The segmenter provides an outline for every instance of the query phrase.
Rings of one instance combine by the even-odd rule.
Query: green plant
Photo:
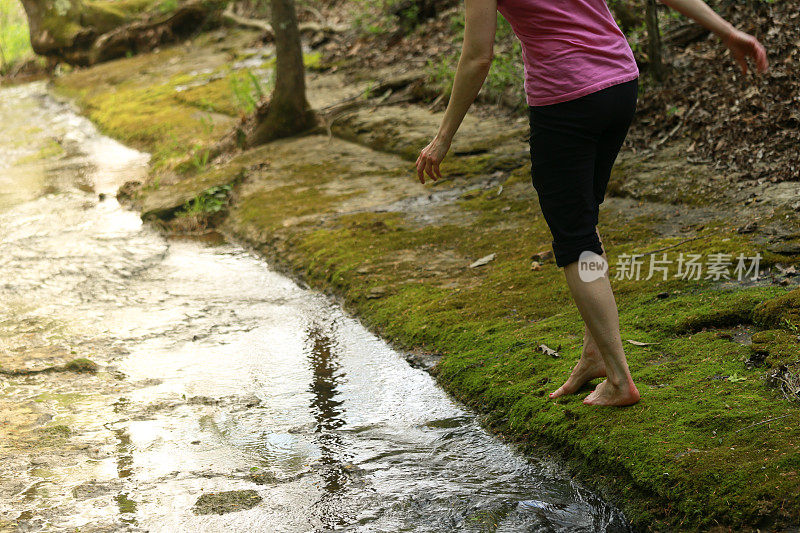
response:
[[[203,128],[205,133],[210,136],[213,132],[214,128],[214,123],[213,119],[210,114],[205,114],[207,115],[202,116],[199,120]],[[209,105],[206,100],[206,105],[205,103],[207,109]]]
[[[243,71],[231,74],[229,78],[231,90],[237,108],[242,112],[246,114],[250,114],[254,112],[258,104],[258,101],[265,96],[265,92],[261,84],[261,80],[248,69],[243,69]]]
[[[176,10],[178,6],[178,0],[163,0],[159,6],[159,10],[163,13],[167,13],[172,12]]]
[[[207,166],[209,159],[210,155],[210,151],[206,148],[196,144],[192,157],[192,163],[197,171],[203,171]]]
[[[232,189],[232,185],[223,185],[209,188],[202,193],[191,200],[186,202],[176,216],[182,216],[205,215],[217,213],[223,210],[226,206]]]

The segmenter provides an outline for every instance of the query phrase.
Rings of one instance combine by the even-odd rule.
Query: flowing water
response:
[[[0,90],[0,362],[33,369],[83,355],[101,364],[97,374],[58,372],[24,375],[0,374],[0,409],[5,405],[8,419],[17,407],[35,418],[0,445],[0,530],[18,531],[366,531],[628,531],[622,514],[574,482],[552,462],[528,460],[481,429],[473,413],[449,398],[426,372],[411,367],[402,356],[323,296],[302,288],[241,247],[164,238],[115,201],[114,192],[124,182],[144,175],[148,157],[98,134],[91,124],[48,95],[46,87],[41,83]]]

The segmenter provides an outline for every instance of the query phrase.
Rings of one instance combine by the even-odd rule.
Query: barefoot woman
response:
[[[585,282],[579,277],[578,260],[583,251],[605,256],[597,229],[599,205],[603,200],[610,173],[635,111],[639,73],[627,41],[616,24],[604,0],[465,0],[466,20],[464,41],[450,100],[437,136],[421,153],[416,164],[419,179],[424,183],[426,173],[433,181],[441,177],[439,166],[449,148],[453,137],[484,82],[492,60],[497,10],[507,19],[522,44],[527,99],[531,131],[532,180],[545,219],[554,239],[552,243],[557,267],[563,267],[566,280],[585,325],[582,356],[565,384],[549,395],[553,398],[575,392],[588,380],[608,376],[583,402],[598,405],[630,405],[640,398],[629,371],[620,336],[618,313],[608,276]],[[754,60],[760,72],[767,71],[766,51],[755,38],[732,27],[701,0],[661,0],[665,4],[683,13],[719,36],[746,74],[748,57]]]

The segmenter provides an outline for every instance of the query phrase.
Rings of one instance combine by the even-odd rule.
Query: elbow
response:
[[[489,51],[489,53],[477,55],[468,59],[468,63],[477,71],[487,71],[487,73],[490,68],[493,60],[493,53]]]
[[[492,64],[493,60],[493,53],[489,53],[487,56],[479,58],[477,61],[479,66],[484,69],[488,71],[490,68]]]

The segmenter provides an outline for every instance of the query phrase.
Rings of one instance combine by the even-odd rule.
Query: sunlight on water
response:
[[[74,427],[73,441],[91,443],[76,460],[49,463],[48,469],[0,467],[0,476],[19,476],[25,483],[0,504],[0,518],[21,521],[29,531],[103,530],[160,531],[626,531],[621,513],[571,481],[553,462],[528,461],[481,429],[473,414],[450,399],[426,372],[410,367],[402,356],[321,295],[302,289],[248,252],[232,245],[208,246],[189,241],[167,241],[108,196],[126,180],[142,178],[148,158],[97,134],[90,124],[47,96],[43,85],[1,90],[0,119],[10,125],[0,144],[4,164],[0,181],[0,275],[0,320],[9,339],[34,323],[37,334],[94,350],[94,359],[106,366],[93,389],[43,394],[50,378],[5,383],[0,395],[9,398],[40,398],[61,408],[54,421]],[[197,515],[192,508],[203,493],[254,490],[262,500],[250,509]],[[42,152],[53,141],[64,149]]]

